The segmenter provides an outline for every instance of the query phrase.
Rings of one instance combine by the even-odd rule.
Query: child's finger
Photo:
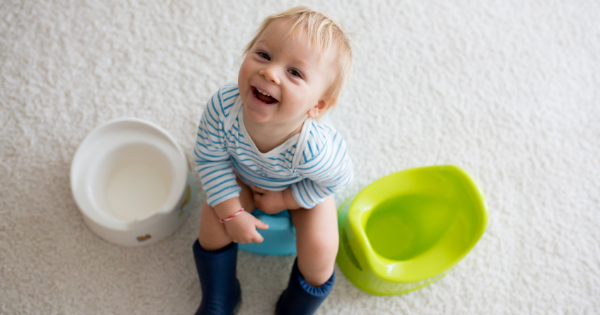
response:
[[[268,229],[268,225],[262,221],[258,219],[256,219],[255,224],[256,228],[265,230]]]
[[[264,239],[257,231],[255,234],[255,237],[253,239],[254,242],[258,243],[262,243]]]

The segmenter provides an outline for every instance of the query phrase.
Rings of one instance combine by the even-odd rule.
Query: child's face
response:
[[[298,127],[308,117],[314,117],[326,110],[335,100],[328,97],[327,93],[332,84],[337,72],[335,66],[334,59],[337,54],[335,49],[330,49],[327,53],[320,55],[310,42],[304,30],[301,36],[284,38],[292,23],[286,19],[279,19],[272,22],[249,50],[241,66],[238,78],[239,92],[243,102],[246,116],[255,122],[264,123],[275,126],[280,125],[291,125]],[[265,92],[271,96],[263,95]]]

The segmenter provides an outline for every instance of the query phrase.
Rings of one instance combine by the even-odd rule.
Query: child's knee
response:
[[[223,247],[231,242],[231,240],[224,227],[219,221],[219,219],[213,207],[209,206],[205,200],[200,215],[200,225],[198,237],[199,242],[202,247],[207,250],[215,250]]]
[[[333,261],[336,258],[339,246],[339,238],[337,234],[336,234],[326,239],[321,241],[321,245],[318,247],[321,254],[330,257]]]
[[[314,239],[311,243],[303,244],[307,246],[302,247],[302,250],[298,250],[298,267],[301,273],[309,284],[315,287],[321,286],[324,283],[330,278],[334,268],[338,247],[338,243],[337,239]]]
[[[298,244],[302,251],[297,254],[300,256],[303,254],[307,256],[306,258],[312,259],[316,262],[320,262],[324,265],[329,265],[334,263],[337,255],[339,244],[339,238],[335,237],[326,237],[322,235],[317,234],[309,238],[305,244]]]

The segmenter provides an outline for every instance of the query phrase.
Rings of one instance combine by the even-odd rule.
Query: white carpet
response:
[[[384,175],[403,169],[434,164],[454,164],[465,168],[479,181],[488,199],[490,215],[489,228],[473,251],[439,282],[410,294],[391,297],[377,297],[358,290],[337,270],[338,278],[333,292],[320,309],[318,314],[598,314],[600,310],[600,32],[598,1],[343,1],[337,2],[305,1],[153,1],[1,1],[0,8],[0,314],[191,314],[200,302],[200,290],[191,249],[198,232],[199,213],[197,209],[177,232],[155,245],[133,249],[117,247],[100,240],[85,225],[69,189],[70,162],[79,143],[95,126],[115,118],[131,116],[153,121],[168,130],[190,154],[197,124],[207,99],[223,83],[236,81],[241,51],[265,16],[299,4],[313,6],[340,18],[357,43],[354,78],[332,120],[345,137],[355,165],[355,181],[336,197],[338,203]],[[240,252],[238,272],[245,298],[240,314],[272,314],[277,297],[286,284],[293,257],[266,257]]]

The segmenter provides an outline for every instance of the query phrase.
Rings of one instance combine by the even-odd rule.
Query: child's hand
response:
[[[271,191],[263,189],[252,184],[251,188],[254,193],[254,200],[256,207],[265,213],[270,214],[275,214],[287,209],[286,208],[283,191]]]
[[[227,232],[234,242],[242,244],[255,242],[262,243],[263,237],[257,232],[256,228],[263,229],[268,229],[268,225],[256,218],[251,214],[245,211],[242,212],[231,220],[224,223]]]

